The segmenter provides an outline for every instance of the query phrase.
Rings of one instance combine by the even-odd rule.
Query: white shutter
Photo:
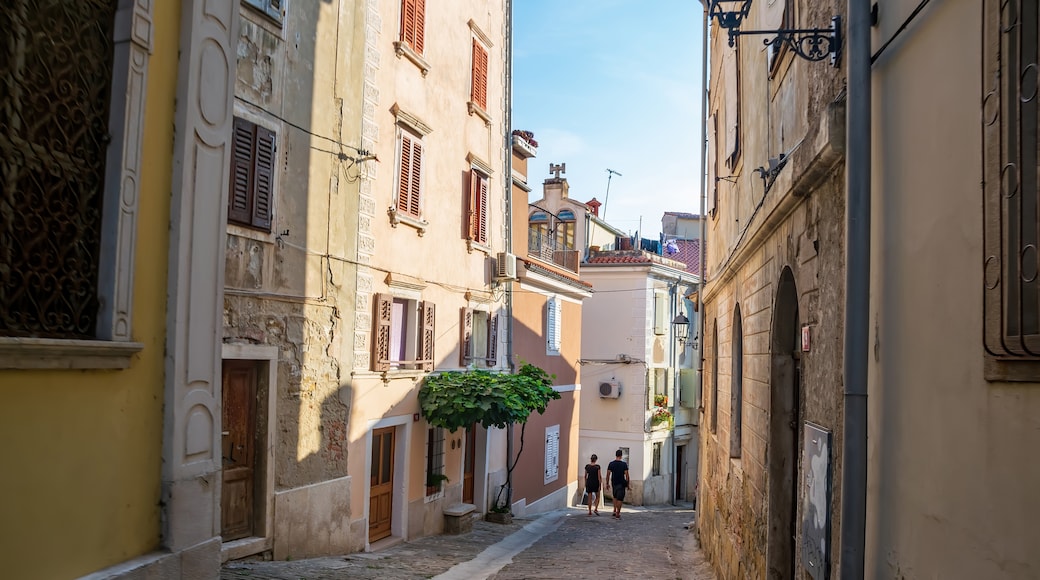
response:
[[[560,425],[554,425],[546,428],[545,449],[545,462],[544,483],[547,484],[557,480],[559,475],[559,451],[560,429]]]
[[[561,322],[562,316],[560,298],[553,297],[548,300],[546,304],[547,314],[546,323],[546,343],[547,353],[552,354],[559,354],[561,346]]]

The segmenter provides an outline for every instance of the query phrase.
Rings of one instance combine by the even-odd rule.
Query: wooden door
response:
[[[221,499],[221,534],[224,542],[254,535],[254,511],[256,440],[256,402],[258,373],[257,363],[253,361],[226,360],[223,364],[222,383],[223,387],[222,406],[223,427],[222,438],[223,472]]]
[[[370,482],[369,533],[369,543],[389,536],[391,531],[393,482],[394,466],[394,427],[373,430]]]
[[[475,463],[476,441],[476,423],[466,430],[465,437],[464,471],[463,484],[463,496],[462,501],[465,503],[474,503],[474,483]]]

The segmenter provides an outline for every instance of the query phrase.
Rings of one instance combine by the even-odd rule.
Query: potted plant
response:
[[[655,426],[666,423],[670,429],[674,421],[672,413],[666,408],[658,406],[654,410],[651,417],[651,422],[653,426]]]
[[[492,523],[508,524],[512,523],[512,516],[510,508],[508,505],[503,504],[501,505],[497,505],[489,509],[489,510],[485,517],[485,520]]]
[[[654,405],[658,407],[668,407],[668,399],[667,395],[660,394],[656,394],[654,397]]]
[[[437,473],[428,473],[426,481],[427,495],[439,492],[441,489],[443,482],[450,480],[446,475]]]

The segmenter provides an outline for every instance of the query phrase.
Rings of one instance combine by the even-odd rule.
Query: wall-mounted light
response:
[[[831,17],[832,27],[823,29],[739,30],[749,12],[753,0],[712,0],[709,9],[710,17],[716,20],[719,27],[728,31],[728,45],[734,47],[736,37],[746,35],[776,35],[771,39],[763,40],[764,45],[788,45],[796,55],[811,61],[820,61],[830,56],[832,66],[838,66],[841,53],[842,36],[840,16]]]
[[[677,339],[681,344],[685,344],[688,336],[689,328],[689,320],[684,314],[680,313],[673,319],[672,324],[675,331],[675,335]]]

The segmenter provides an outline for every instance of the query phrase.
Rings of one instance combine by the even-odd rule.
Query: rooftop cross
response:
[[[566,172],[566,163],[560,164],[556,164],[550,163],[550,172],[555,174],[553,179],[560,179],[560,174]]]

